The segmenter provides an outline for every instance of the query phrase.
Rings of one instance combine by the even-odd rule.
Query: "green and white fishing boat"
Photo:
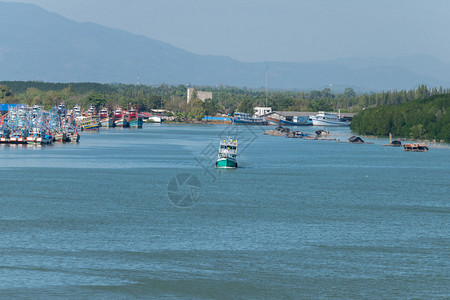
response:
[[[228,137],[227,139],[221,140],[219,148],[218,158],[216,162],[216,168],[236,168],[238,167],[237,158],[236,160],[237,154],[237,140],[234,140]]]

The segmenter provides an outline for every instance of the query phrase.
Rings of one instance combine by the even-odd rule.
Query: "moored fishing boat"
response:
[[[4,132],[3,132],[1,133],[0,134],[0,143],[4,144],[9,143],[9,134]]]
[[[277,126],[281,125],[281,123],[280,119],[275,118],[268,116],[265,117],[269,124],[270,125],[277,125]]]
[[[114,127],[114,123],[113,119],[108,117],[108,118],[101,119],[100,123],[101,125],[101,127],[107,128],[111,128]]]
[[[236,112],[234,113],[233,124],[253,125],[267,125],[268,123],[268,121],[263,117],[252,117],[247,113]]]
[[[61,132],[58,132],[54,134],[54,138],[55,142],[60,142],[60,143],[68,141],[67,140],[67,138],[65,133],[60,131]]]
[[[82,130],[98,130],[100,126],[100,124],[98,116],[90,116],[86,117],[82,116],[77,118],[77,123],[81,129]]]
[[[9,137],[9,143],[12,144],[25,144],[27,143],[26,138],[26,130],[24,129],[20,130],[17,130],[12,132]]]
[[[121,127],[126,128],[124,127],[129,127],[129,124],[126,118],[125,117],[125,112],[119,107],[117,107],[114,113],[114,123],[115,127]]]
[[[314,116],[310,116],[311,122],[312,120],[312,125],[317,126],[350,126],[350,122],[343,119],[335,113],[330,113],[321,111],[320,110],[318,114]]]
[[[33,128],[29,136],[26,139],[27,144],[38,145],[52,144],[54,140],[54,138],[50,131],[47,130],[46,134],[41,132],[43,131],[37,128]]]
[[[86,115],[89,116],[94,116],[95,114],[95,107],[91,105],[90,105],[87,111],[86,110]]]
[[[100,121],[101,127],[109,128],[114,126],[114,120],[110,116],[108,108],[103,108],[100,112]]]
[[[74,143],[78,143],[80,139],[80,134],[79,136],[78,132],[75,131],[75,132],[70,133],[69,139],[70,137],[70,142]]]
[[[287,126],[311,126],[313,125],[311,121],[310,122],[309,117],[303,116],[294,116],[291,121],[283,119],[280,119],[281,124]]]
[[[81,107],[78,105],[77,105],[73,108],[72,113],[72,115],[74,118],[82,116],[81,115]]]
[[[228,138],[220,141],[219,151],[218,156],[218,158],[216,162],[216,168],[236,168],[238,167],[237,158],[237,140],[234,140],[228,137]]]
[[[128,115],[127,120],[129,124],[129,127],[142,128],[143,126],[143,121],[142,117],[139,117],[137,111],[133,108],[128,111]]]

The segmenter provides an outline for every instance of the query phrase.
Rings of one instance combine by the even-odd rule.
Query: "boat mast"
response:
[[[266,73],[266,87],[265,85],[266,89],[265,87],[266,97],[266,108],[268,105],[268,66],[267,64]]]

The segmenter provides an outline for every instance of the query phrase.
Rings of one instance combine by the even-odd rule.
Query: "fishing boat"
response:
[[[81,116],[81,107],[78,105],[74,107],[72,111],[72,115],[75,119],[76,118]]]
[[[235,124],[254,125],[267,125],[268,123],[267,119],[263,117],[252,117],[247,113],[235,112],[234,114],[233,123]]]
[[[59,143],[67,142],[67,137],[65,133],[65,132],[60,131],[54,134],[54,138],[55,142],[61,142]]]
[[[66,115],[66,108],[64,104],[62,103],[60,103],[57,108],[57,114],[60,115],[61,118],[64,118]]]
[[[274,125],[278,126],[282,124],[281,123],[280,119],[275,118],[268,116],[265,117],[268,122],[269,125]]]
[[[71,132],[68,137],[70,142],[74,143],[78,143],[80,139],[80,136],[78,132],[76,131],[72,132]]]
[[[126,128],[124,127],[129,127],[129,124],[125,116],[125,112],[119,107],[115,109],[114,116],[114,125],[117,127],[121,127]]]
[[[311,121],[310,122],[309,117],[301,116],[294,116],[291,121],[284,119],[280,119],[281,124],[287,126],[309,126],[313,125]]]
[[[94,116],[96,114],[95,111],[95,107],[92,105],[91,104],[86,112],[86,115],[89,116]]]
[[[82,130],[98,130],[100,126],[99,116],[90,116],[86,117],[82,116],[81,117],[77,117],[77,123],[81,129]]]
[[[108,108],[102,108],[102,110],[100,112],[100,121],[101,127],[109,128],[114,126],[114,122],[113,118],[110,117]]]
[[[237,140],[234,140],[228,137],[228,138],[220,141],[219,151],[218,154],[218,158],[216,162],[216,168],[236,168],[238,167],[237,158]]]
[[[26,134],[24,130],[19,130],[21,131],[14,131],[10,134],[9,141],[10,144],[26,144],[27,142],[26,138]]]
[[[52,134],[48,131],[44,134],[41,129],[37,128],[33,128],[30,133],[30,134],[26,139],[27,144],[38,145],[52,144],[54,140],[54,138]]]
[[[314,116],[310,116],[311,121],[313,126],[350,126],[350,122],[343,119],[335,113],[330,113],[321,111],[320,110],[318,114]]]
[[[7,131],[3,131],[1,132],[0,133],[0,143],[4,144],[9,143],[9,133]]]
[[[141,128],[143,127],[143,120],[140,116],[139,118],[137,111],[133,108],[128,111],[128,115],[127,120],[129,124],[130,127]]]

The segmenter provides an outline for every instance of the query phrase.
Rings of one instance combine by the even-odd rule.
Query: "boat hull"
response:
[[[267,122],[268,120],[269,125],[279,125],[281,124],[281,120],[279,119],[274,118],[270,117],[266,117]]]
[[[234,124],[241,125],[268,125],[268,121],[264,120],[262,121],[244,120],[234,119],[233,122]]]
[[[312,119],[312,125],[315,126],[329,126],[342,127],[346,127],[350,126],[350,122],[342,121],[323,120],[320,120]]]
[[[284,120],[280,120],[281,124],[287,126],[311,126],[313,125],[312,122],[308,121],[300,122],[293,122]]]
[[[216,162],[216,168],[221,168],[228,169],[237,168],[238,166],[237,162],[235,159],[227,157],[228,158],[219,158]]]
[[[90,125],[86,125],[82,126],[82,130],[99,130],[100,126],[100,124],[92,124]]]
[[[113,119],[109,118],[105,118],[107,119],[102,119],[101,122],[101,127],[109,128],[114,127],[114,123]]]
[[[120,119],[115,121],[115,126],[118,127],[124,127],[122,128],[130,127],[130,126],[127,120],[125,119]]]
[[[142,118],[136,118],[128,120],[129,126],[132,127],[142,128],[143,126],[143,122]]]
[[[70,135],[70,142],[74,143],[78,143],[80,139],[80,135],[77,133]]]

